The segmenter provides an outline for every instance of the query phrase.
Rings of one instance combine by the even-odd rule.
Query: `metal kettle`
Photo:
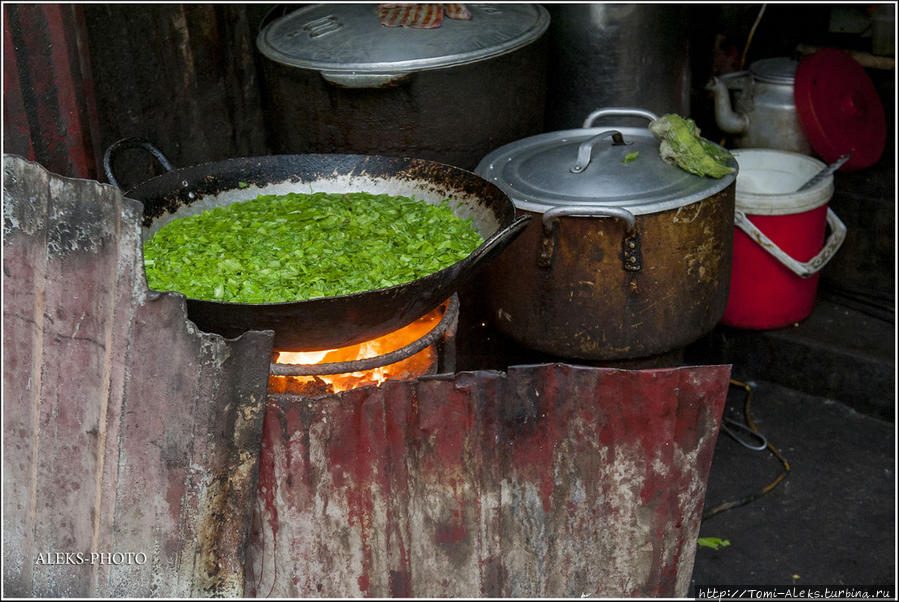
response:
[[[731,73],[713,78],[705,88],[713,92],[716,123],[723,132],[737,135],[734,141],[735,146],[746,148],[769,148],[791,151],[809,155],[813,154],[812,148],[801,126],[794,99],[794,84],[798,61],[788,58],[768,58],[751,63],[749,70]],[[731,92],[733,92],[733,106],[731,100]]]

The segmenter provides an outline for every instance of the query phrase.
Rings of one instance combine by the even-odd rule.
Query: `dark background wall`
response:
[[[206,4],[78,5],[4,4],[4,151],[34,159],[58,174],[103,180],[102,153],[118,138],[137,136],[151,140],[178,166],[271,152],[262,99],[261,60],[255,48],[255,36],[263,20],[286,10],[269,4]],[[878,165],[857,174],[837,174],[837,192],[832,205],[850,229],[848,240],[824,273],[824,281],[882,307],[893,307],[895,237],[894,202],[895,70],[867,69],[887,108],[888,146]],[[737,70],[761,4],[697,4],[690,5],[689,22],[683,33],[690,40],[691,113],[707,137],[717,141],[721,135],[713,120],[711,98],[703,87],[711,75]],[[796,55],[797,44],[828,45],[870,53],[870,32],[835,23],[835,13],[863,18],[873,10],[873,5],[769,4],[746,52],[746,66],[759,58]],[[154,160],[138,151],[127,151],[112,167],[125,188],[160,171]]]
[[[157,143],[176,167],[231,157],[266,153],[266,147],[255,64],[255,29],[262,6],[225,4],[181,5],[154,4],[137,6],[110,4],[83,6],[89,53],[94,76],[102,149],[121,136],[140,136]]]
[[[102,172],[102,153],[117,139],[134,136],[146,138],[158,146],[177,167],[236,156],[264,154],[268,151],[262,113],[256,64],[255,41],[257,27],[272,5],[197,4],[4,5],[4,10],[5,78],[3,95],[14,100],[4,113],[4,150],[37,160],[58,174],[107,180]],[[146,157],[135,151],[123,153],[115,171],[121,181],[134,183],[151,175],[157,167]]]
[[[5,115],[4,136],[7,151],[32,156],[63,175],[97,176],[97,161],[112,142],[124,136],[144,136],[160,146],[176,166],[268,151],[261,94],[260,59],[254,44],[257,31],[270,12],[275,16],[287,9],[270,4],[16,5],[7,3],[4,7],[5,94],[10,105]],[[711,100],[703,85],[711,75],[736,70],[761,6],[756,4],[690,4],[689,19],[682,35],[689,37],[691,61],[691,114],[712,140],[718,135],[711,113]],[[831,24],[835,4],[769,4],[746,52],[746,65],[759,58],[796,55],[797,44],[830,45],[870,52],[870,34],[836,32]],[[891,108],[893,97],[893,70],[869,69]],[[51,143],[55,136],[65,140],[64,148],[84,147],[83,154],[90,159],[66,163]],[[640,41],[649,53],[653,39]],[[584,57],[584,61],[602,61],[604,57]],[[79,127],[72,129],[74,109]],[[891,129],[894,125],[892,112],[888,110]],[[870,12],[870,6],[855,9]]]

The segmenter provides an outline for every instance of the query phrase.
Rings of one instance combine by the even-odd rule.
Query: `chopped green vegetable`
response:
[[[735,170],[726,164],[731,156],[727,151],[700,137],[698,128],[693,120],[683,118],[675,114],[667,114],[650,123],[649,129],[660,141],[660,154],[663,160],[669,163],[676,164],[682,169],[696,175],[720,178]]]
[[[144,265],[150,289],[181,292],[191,298],[231,302],[262,303],[295,301],[355,293],[397,285],[429,275],[465,258],[484,241],[468,220],[455,217],[448,199],[437,205],[405,197],[354,192],[271,195],[208,210],[198,215],[177,219],[164,226],[144,246]]]
[[[245,188],[246,188],[250,185],[248,183],[241,181],[238,182],[238,187],[242,189]]]
[[[639,155],[639,151],[635,151],[630,153],[626,155],[622,162],[625,163],[629,163],[637,159],[638,155]]]
[[[730,545],[729,540],[719,538],[715,537],[706,537],[702,538],[698,538],[697,542],[699,546],[712,548],[717,550],[721,547],[726,547]]]

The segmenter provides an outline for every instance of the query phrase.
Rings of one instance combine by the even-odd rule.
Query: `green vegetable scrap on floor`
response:
[[[660,141],[660,155],[664,161],[677,165],[682,169],[696,175],[720,178],[735,170],[726,164],[731,157],[729,152],[700,137],[698,128],[693,120],[684,118],[674,114],[666,114],[650,123],[649,129]]]
[[[145,271],[150,289],[179,292],[196,299],[248,303],[288,302],[356,293],[405,283],[432,274],[466,257],[484,241],[468,220],[455,217],[448,199],[437,206],[406,197],[356,192],[343,194],[315,193],[309,194],[263,195],[254,199],[208,210],[198,215],[176,219],[162,227],[144,246]]]
[[[712,548],[717,550],[721,547],[726,547],[730,545],[729,540],[719,538],[715,537],[704,537],[702,538],[698,538],[697,542],[700,547],[707,547]]]

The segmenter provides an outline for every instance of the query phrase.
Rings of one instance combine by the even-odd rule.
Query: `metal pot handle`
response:
[[[543,215],[542,219],[545,233],[555,228],[555,221],[560,217],[613,217],[624,221],[627,226],[627,233],[631,234],[635,231],[636,219],[633,213],[623,208],[617,207],[590,205],[581,205],[577,206],[560,206],[547,210]]]
[[[551,267],[554,249],[558,234],[558,217],[611,217],[624,221],[626,226],[626,232],[623,242],[623,269],[636,272],[642,270],[642,262],[640,237],[636,227],[636,218],[633,213],[623,208],[591,205],[563,206],[555,207],[545,212],[542,219],[544,231],[540,251],[538,255],[538,266],[543,267]]]
[[[832,210],[828,207],[826,220],[832,232],[821,251],[807,262],[799,262],[783,250],[752,223],[746,216],[744,212],[737,210],[735,214],[735,225],[742,230],[765,250],[795,274],[803,278],[811,277],[823,268],[830,260],[843,243],[847,230],[844,224]]]
[[[587,128],[591,127],[593,122],[597,119],[608,116],[617,116],[640,117],[644,118],[650,121],[654,121],[658,119],[657,115],[647,110],[627,107],[608,107],[597,109],[590,113],[583,123],[583,128]]]
[[[146,139],[135,137],[131,137],[118,140],[108,147],[103,158],[103,166],[105,174],[109,183],[115,186],[120,187],[118,180],[114,176],[111,166],[112,160],[115,155],[122,150],[134,148],[142,149],[148,152],[154,157],[167,172],[173,170],[173,167],[165,155],[159,149]]]

